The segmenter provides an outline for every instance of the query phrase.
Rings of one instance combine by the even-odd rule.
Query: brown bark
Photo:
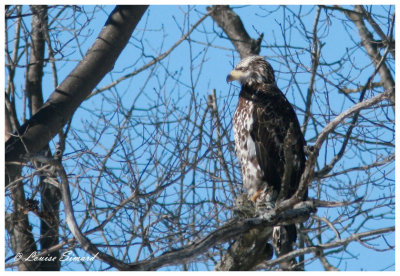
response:
[[[363,17],[360,15],[365,12],[361,6],[357,5],[354,8],[354,12],[345,11],[346,16],[354,23],[358,30],[361,38],[361,42],[368,54],[371,60],[377,69],[382,57],[380,54],[376,43],[371,32],[369,31],[364,22]],[[378,70],[381,80],[381,82],[385,90],[391,92],[390,100],[394,107],[395,104],[395,82],[391,74],[389,69],[385,63],[383,63]],[[390,51],[390,44],[388,49]]]
[[[236,238],[251,232],[256,233],[269,229],[276,225],[286,225],[305,221],[315,209],[312,203],[303,205],[298,208],[292,210],[288,210],[278,216],[273,216],[268,220],[262,218],[234,219],[226,223],[203,238],[195,241],[187,246],[168,252],[149,260],[141,261],[127,265],[127,270],[154,270],[167,265],[179,264],[183,262],[189,261],[213,246]],[[265,242],[263,246],[264,251],[256,260],[258,264],[261,260],[258,258],[263,255],[267,260],[270,256],[269,247]],[[255,265],[254,260],[249,259],[252,256],[247,256],[246,262],[249,262]],[[257,236],[250,237],[259,241]],[[235,252],[234,255],[237,256],[239,252]],[[233,269],[230,266],[225,268]],[[262,245],[258,241],[257,245]],[[233,260],[232,265],[235,265]],[[224,268],[223,270],[229,270]],[[261,249],[261,247],[256,248]]]
[[[128,41],[136,25],[148,6],[128,6],[116,7],[96,41],[85,57],[75,69],[56,90],[50,97],[48,101],[43,105],[42,88],[43,62],[44,58],[45,36],[44,32],[47,21],[47,6],[32,6],[32,19],[31,48],[29,64],[26,75],[26,93],[29,103],[29,109],[31,113],[31,119],[18,130],[18,136],[11,136],[6,143],[6,161],[20,161],[20,155],[29,152],[33,153],[43,150],[50,154],[47,142],[58,133],[80,104],[107,72],[111,70],[118,56]],[[35,241],[31,232],[27,214],[25,193],[21,182],[17,182],[11,190],[14,206],[14,213],[7,216],[6,226],[12,240],[11,244],[15,254],[22,253],[25,257],[37,250]],[[41,206],[42,214],[51,219],[41,220],[41,236],[40,241],[42,251],[59,243],[58,235],[60,194],[59,189],[41,181]],[[56,257],[54,262],[22,262],[18,265],[19,270],[60,270],[59,255],[61,253],[57,250],[49,253],[48,257]],[[14,181],[20,177],[20,166],[8,165],[6,171],[8,175],[6,181]],[[41,166],[41,162],[35,162],[36,166]]]
[[[32,46],[26,76],[26,85],[25,89],[29,103],[29,109],[33,114],[43,104],[41,83],[43,72],[44,42],[41,27],[43,19],[47,17],[47,10],[46,6],[32,6],[32,22],[31,43]],[[27,203],[25,196],[25,191],[20,181],[10,190],[13,201],[13,213],[7,217],[7,229],[12,241],[12,247],[15,254],[22,254],[27,257],[33,252],[37,250],[34,238],[31,232],[31,227],[28,219],[26,207]],[[18,266],[19,270],[41,270],[41,262],[27,262],[22,263]],[[13,180],[20,178],[20,170],[15,170],[13,174],[8,176]],[[6,122],[11,119],[7,116]],[[12,128],[8,127],[9,131]],[[10,116],[12,114],[6,114]]]
[[[239,54],[242,59],[247,56],[252,55],[257,55],[260,51],[260,47],[263,36],[262,34],[257,40],[251,38],[246,31],[242,22],[240,18],[229,6],[223,5],[215,5],[211,7],[213,8],[208,7],[207,10],[210,11],[212,10],[211,16],[216,23],[221,27],[228,37],[231,40]]]
[[[26,210],[26,200],[24,190],[22,185],[22,181],[18,181],[12,189],[11,194],[13,202],[13,210],[14,210],[12,214],[6,214],[6,219],[5,223],[6,229],[10,236],[11,242],[11,246],[13,250],[16,255],[21,254],[26,257],[30,255],[33,252],[37,251],[36,244],[32,232],[31,233],[32,228],[29,222]],[[37,262],[23,262],[18,265],[18,270],[23,271],[28,271],[37,270],[39,263]],[[12,176],[12,182],[20,178],[18,172]]]
[[[19,128],[19,121],[18,123],[15,107],[15,89],[14,80],[16,68],[16,64],[18,63],[19,50],[20,46],[20,36],[22,21],[21,16],[19,16],[16,21],[15,26],[14,41],[13,50],[9,49],[9,44],[5,42],[5,53],[9,53],[12,52],[12,55],[6,55],[7,61],[6,67],[8,72],[7,85],[5,91],[5,141],[7,141],[11,135],[13,131]],[[19,15],[21,14],[21,6],[16,6],[16,14]],[[5,41],[8,41],[8,32],[5,32]],[[6,29],[8,28],[7,23],[9,21],[5,20]]]
[[[43,104],[42,87],[43,68],[45,45],[45,34],[47,22],[47,6],[31,6],[32,16],[31,48],[29,64],[27,68],[26,81],[26,87],[25,89],[29,103],[30,117],[40,109]],[[45,182],[46,176],[41,176],[39,184],[41,187],[40,191],[41,199],[41,212],[52,220],[45,220],[41,219],[40,231],[41,235],[40,237],[41,250],[45,250],[59,243],[58,233],[59,221],[59,212],[60,194],[59,189]],[[54,271],[60,270],[60,262],[59,260],[60,252],[57,250],[47,254],[53,261],[38,262],[37,270]],[[43,149],[47,157],[51,155],[50,149],[47,144]],[[36,162],[36,167],[39,168],[43,166],[40,162]]]
[[[10,138],[6,143],[6,162],[13,161],[20,161],[20,154],[31,153],[36,153],[42,149],[61,129],[72,116],[75,111],[105,75],[111,71],[119,55],[126,45],[133,31],[147,8],[147,6],[117,6],[110,16],[94,44],[88,51],[83,59],[64,81],[55,90],[47,101],[32,118],[19,128],[17,135]],[[6,173],[9,174],[17,168],[8,164],[6,167]]]
[[[45,20],[47,21],[47,6],[31,6],[32,14],[32,21],[31,44],[30,58],[29,63],[27,67],[26,86],[26,92],[28,95],[29,105],[29,109],[31,113],[31,116],[37,112],[43,104],[42,87],[43,66],[44,56],[45,43],[43,31],[43,25]]]
[[[265,228],[256,228],[244,233],[230,245],[226,253],[222,257],[220,262],[216,265],[215,270],[218,271],[246,271],[253,270],[259,264],[272,258],[273,254],[273,247],[267,242],[272,232],[272,227],[267,227]],[[254,205],[248,199],[246,194],[240,194],[236,201],[235,213],[239,215],[239,217],[253,217],[255,213]]]

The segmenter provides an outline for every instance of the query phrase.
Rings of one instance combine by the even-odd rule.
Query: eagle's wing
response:
[[[304,150],[304,140],[297,117],[291,105],[281,91],[275,86],[266,88],[270,90],[266,93],[255,93],[259,98],[255,101],[256,105],[253,112],[253,126],[250,134],[255,143],[257,160],[259,165],[263,172],[264,181],[273,186],[277,194],[280,193],[282,177],[284,173],[286,161],[284,155],[284,141],[291,124],[294,132],[295,142],[292,148],[294,160],[290,160],[293,165],[288,190],[286,196],[291,196],[296,192],[304,166],[305,159]],[[288,225],[283,228],[276,228],[274,233],[284,233],[285,239],[283,236],[274,240],[278,256],[290,252],[292,247],[292,243],[296,241],[297,237],[296,229],[295,225]]]
[[[275,86],[268,86],[265,88],[270,90],[266,93],[257,93],[255,97],[258,97],[253,113],[253,127],[250,134],[255,143],[257,160],[264,174],[264,179],[269,185],[273,185],[274,189],[279,193],[282,178],[285,168],[284,147],[284,140],[290,125],[292,122],[296,142],[293,146],[294,155],[297,160],[292,160],[294,165],[289,188],[289,196],[295,192],[303,169],[305,157],[303,149],[304,143],[304,139],[301,133],[299,123],[293,108],[280,90]]]

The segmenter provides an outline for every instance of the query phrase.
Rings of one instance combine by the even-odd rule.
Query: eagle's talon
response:
[[[257,192],[251,197],[251,201],[256,204],[257,202],[257,200],[260,196],[263,190],[257,190]]]

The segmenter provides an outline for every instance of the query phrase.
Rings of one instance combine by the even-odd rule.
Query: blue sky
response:
[[[176,70],[187,83],[181,87],[171,90],[174,83],[170,82],[163,86],[156,83],[149,85],[137,101],[138,108],[146,108],[152,104],[153,97],[151,87],[155,90],[162,87],[165,93],[175,93],[171,100],[178,100],[180,105],[185,105],[185,100],[190,93],[184,87],[190,83],[190,77],[186,72],[190,72],[190,65],[187,61],[192,55],[200,57],[207,50],[207,58],[204,67],[194,67],[192,71],[203,70],[198,81],[197,92],[204,101],[212,89],[216,90],[217,95],[226,101],[228,110],[233,112],[237,98],[238,84],[231,86],[225,82],[226,76],[239,59],[230,41],[222,38],[211,41],[216,47],[207,47],[194,41],[204,41],[206,36],[201,31],[195,31],[191,37],[192,41],[190,47],[188,41],[183,42],[164,60],[170,64],[170,71]],[[185,18],[184,11],[193,8],[185,6],[151,6],[148,10],[136,29],[128,47],[121,54],[112,73],[104,78],[97,87],[100,88],[152,59],[150,56],[157,56],[171,47],[206,10],[204,5],[196,7],[190,18]],[[245,27],[252,38],[257,38],[260,32],[264,32],[264,39],[270,47],[262,49],[261,54],[266,56],[275,69],[278,85],[292,103],[300,108],[304,107],[301,96],[291,83],[281,57],[283,49],[279,47],[274,47],[274,41],[279,45],[284,37],[289,39],[288,43],[304,47],[305,39],[294,30],[289,33],[281,31],[286,27],[282,18],[291,14],[284,15],[280,12],[273,13],[274,8],[266,6],[264,11],[257,6],[239,6],[234,9],[245,23]],[[331,260],[333,265],[339,265],[340,270],[374,270],[386,267],[389,271],[394,269],[394,251],[379,253],[367,249],[354,243],[349,246],[352,252],[359,252],[356,256],[342,261],[341,263]],[[83,30],[82,35],[87,36],[84,42],[81,41],[81,49],[75,48],[71,42],[65,52],[71,61],[59,65],[58,74],[60,82],[69,73],[81,58],[80,52],[85,53],[95,40],[113,6],[108,6],[102,11],[97,12],[90,23],[89,28]],[[352,39],[345,32],[343,25],[338,24],[330,27],[328,32],[321,31],[324,35],[324,50],[326,61],[333,61],[342,56]],[[93,109],[103,108],[110,111],[115,107],[100,95],[94,97],[83,103],[74,116],[73,123],[77,129],[85,128],[86,123],[97,119],[91,114]],[[123,81],[118,89],[118,96],[121,100],[121,104],[127,107],[136,99],[138,91],[146,82],[148,74],[144,71],[133,79]],[[350,106],[349,102],[336,102],[333,93],[329,100],[338,114]],[[312,25],[315,12],[313,7],[305,6],[303,11],[306,15],[308,9],[310,15],[304,18],[304,23]],[[354,57],[360,67],[370,63],[368,59],[357,52]],[[210,30],[213,23],[212,18],[207,18],[198,30]],[[296,75],[306,88],[309,76],[301,72]],[[132,65],[142,53],[139,49],[142,44],[149,58],[140,59],[136,64]],[[44,98],[47,99],[54,89],[52,84],[44,87]],[[52,83],[52,79],[49,66],[43,79],[45,83]],[[72,38],[69,33],[58,33],[58,39],[65,41]],[[310,66],[310,61],[307,55],[299,55],[299,59],[304,61],[304,66]],[[309,270],[319,270],[323,268],[315,263],[305,267]],[[366,78],[372,72],[365,70],[359,78]],[[359,160],[350,158],[345,162],[353,162],[357,167]],[[394,234],[385,235],[393,244]],[[327,158],[333,154],[333,149],[327,149]],[[117,94],[114,89],[102,93]],[[160,78],[164,77],[165,71],[159,70]],[[316,112],[323,112],[323,107],[316,107]],[[23,71],[16,78],[24,79]],[[392,225],[389,220],[384,220],[384,224]],[[93,7],[87,6],[84,10],[90,11]],[[290,9],[297,10],[298,6],[291,6]],[[20,90],[25,82],[20,81]],[[324,84],[319,84],[320,89],[324,89]],[[186,22],[186,26],[180,26],[181,22]],[[358,39],[356,31],[354,33],[355,39]],[[308,139],[314,135],[310,132]],[[158,46],[162,41],[162,49]],[[101,153],[103,149],[95,149]],[[322,208],[319,212],[327,212]],[[82,22],[87,21],[82,16]],[[377,226],[383,222],[377,221]],[[322,102],[327,99],[318,99]],[[214,24],[214,29],[219,28]],[[201,61],[196,61],[198,66]],[[370,225],[371,229],[376,226]],[[165,270],[174,268],[170,267]]]

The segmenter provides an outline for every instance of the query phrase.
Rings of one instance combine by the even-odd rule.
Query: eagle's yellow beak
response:
[[[234,70],[227,76],[226,81],[229,82],[240,79],[243,74],[243,72],[242,71]]]

